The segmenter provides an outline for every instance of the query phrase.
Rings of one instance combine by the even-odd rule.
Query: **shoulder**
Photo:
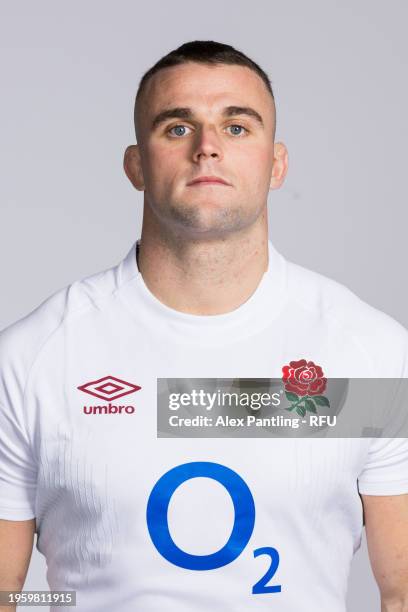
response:
[[[407,368],[408,348],[408,330],[394,318],[363,300],[349,288],[340,282],[292,262],[288,262],[288,285],[289,299],[318,319],[323,322],[332,333],[341,334],[343,338],[348,338],[371,358],[375,359],[375,369],[384,376],[403,376],[403,371]],[[399,364],[400,373],[395,370],[395,364]]]
[[[10,375],[14,380],[18,379],[22,384],[37,356],[48,342],[67,321],[76,317],[80,317],[94,309],[100,309],[114,294],[118,286],[118,265],[111,268],[80,279],[58,290],[25,316],[8,326],[0,332],[0,380]]]

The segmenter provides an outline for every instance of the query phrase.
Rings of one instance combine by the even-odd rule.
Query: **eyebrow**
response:
[[[152,130],[156,129],[161,124],[169,119],[173,118],[191,120],[194,116],[194,115],[191,109],[187,107],[173,107],[159,112],[154,118],[152,122]],[[264,123],[260,114],[253,108],[245,106],[228,106],[223,109],[222,115],[225,117],[229,117],[241,115],[245,115],[255,119],[263,128]]]

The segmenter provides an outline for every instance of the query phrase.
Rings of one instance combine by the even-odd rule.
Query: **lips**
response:
[[[219,177],[215,176],[201,176],[191,181],[187,184],[188,186],[200,184],[215,184],[230,185],[225,180]]]

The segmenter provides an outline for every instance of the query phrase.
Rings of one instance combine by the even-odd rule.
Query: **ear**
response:
[[[271,190],[279,188],[283,184],[288,168],[288,152],[286,147],[283,143],[279,142],[274,144],[274,156],[272,172],[270,184],[270,188]]]
[[[140,151],[139,147],[136,143],[136,145],[129,145],[126,149],[124,155],[124,159],[123,164],[125,172],[127,176],[135,188],[140,191],[144,191],[145,187],[143,173],[141,164]]]

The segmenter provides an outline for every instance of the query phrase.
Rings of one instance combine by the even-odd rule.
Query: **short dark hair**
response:
[[[242,52],[229,45],[210,40],[206,41],[195,40],[183,44],[176,49],[168,53],[155,63],[142,77],[139,84],[136,96],[134,111],[135,128],[136,126],[136,118],[137,106],[148,80],[161,69],[178,65],[189,62],[196,62],[206,64],[225,64],[246,66],[258,74],[265,84],[273,99],[274,96],[270,80],[266,72],[255,62]]]

